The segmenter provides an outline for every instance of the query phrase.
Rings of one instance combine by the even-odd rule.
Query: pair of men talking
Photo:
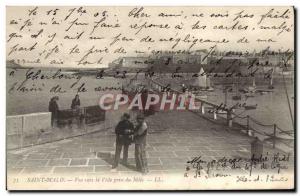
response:
[[[137,123],[135,126],[130,120],[130,116],[128,113],[124,113],[120,121],[117,125],[115,129],[116,137],[116,146],[115,157],[113,165],[112,170],[116,170],[118,166],[122,149],[123,147],[123,164],[127,166],[128,154],[128,149],[130,144],[133,143],[135,144],[135,153],[136,169],[144,174],[148,173],[147,161],[146,156],[146,142],[147,130],[148,128],[144,118],[144,115],[140,114],[137,115]]]

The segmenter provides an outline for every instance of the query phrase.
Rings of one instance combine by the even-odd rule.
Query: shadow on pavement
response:
[[[112,154],[108,152],[98,152],[97,154],[97,158],[99,158],[103,160],[110,165],[113,165],[114,159],[114,154]],[[124,164],[121,160],[120,164],[129,169],[133,171],[138,171],[134,165]]]

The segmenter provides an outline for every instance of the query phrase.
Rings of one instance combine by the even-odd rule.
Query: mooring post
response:
[[[205,112],[204,103],[202,101],[201,103],[201,112],[204,116]]]
[[[249,116],[248,114],[247,116],[247,132],[249,132],[250,127],[249,123],[250,123],[249,119],[250,121]]]
[[[24,128],[25,124],[24,126],[25,122],[25,116],[22,116],[22,122],[21,133],[20,140],[20,144],[21,150],[23,148],[24,144]]]
[[[214,120],[217,120],[217,110],[214,110],[213,114]]]
[[[273,148],[275,148],[276,138],[276,124],[274,124],[273,137]]]
[[[228,126],[231,127],[232,127],[233,121],[232,114],[232,110],[231,109],[227,111],[227,116]]]
[[[86,119],[87,116],[86,111],[86,107],[84,107],[83,110],[83,120],[84,132],[87,133]],[[105,126],[105,123],[104,124]]]

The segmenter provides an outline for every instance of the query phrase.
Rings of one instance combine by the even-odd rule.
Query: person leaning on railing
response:
[[[57,102],[59,99],[59,97],[57,96],[55,96],[51,98],[49,104],[48,109],[50,113],[51,111],[51,125],[53,128],[55,123],[55,119],[56,121],[58,117],[59,107]]]
[[[82,112],[81,114],[80,105],[81,105],[79,96],[77,93],[72,101],[71,108],[73,111],[73,117],[76,117],[77,118],[77,122],[80,126],[82,124],[83,116]]]
[[[79,96],[77,93],[75,97],[72,101],[71,108],[71,109],[76,110],[78,110],[80,107],[80,101]]]

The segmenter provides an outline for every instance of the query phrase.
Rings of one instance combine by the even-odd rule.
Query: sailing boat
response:
[[[198,75],[199,75],[198,78],[198,82],[197,80],[198,84],[197,85],[199,86],[202,91],[214,91],[214,90],[211,86],[211,82],[209,77],[207,77],[207,76],[204,72],[204,70],[201,66],[201,68]]]
[[[245,110],[249,110],[256,109],[258,104],[254,104],[256,105],[244,105]]]
[[[248,93],[245,95],[246,99],[246,100],[250,97],[255,97],[254,94],[256,92],[256,88],[255,77],[253,77],[252,84],[252,86],[249,86],[248,89]],[[253,105],[247,104],[245,104],[244,107],[245,110],[252,110],[257,108],[257,104],[251,104]]]
[[[207,77],[206,80],[206,90],[210,92],[214,91],[214,89],[211,85],[211,82],[210,77]]]
[[[204,72],[204,70],[201,66],[201,68],[198,75],[199,75],[198,78],[198,86],[203,89],[205,89],[207,85],[207,76]]]
[[[241,100],[241,95],[239,93],[239,81],[237,81],[235,85],[236,89],[236,95],[233,95],[232,98],[234,100]]]
[[[253,77],[253,82],[252,86],[247,87],[249,88],[249,93],[246,94],[245,97],[246,95],[246,100],[250,97],[255,97],[254,94],[256,90],[255,77]],[[257,104],[251,104],[253,105],[247,104],[244,105],[245,110],[252,110],[257,108]]]
[[[273,79],[274,67],[272,70],[270,81],[269,87],[267,88],[271,89],[274,89],[273,83]]]
[[[249,92],[253,93],[256,92],[256,88],[255,77],[253,77],[252,84],[253,85],[248,87]]]

